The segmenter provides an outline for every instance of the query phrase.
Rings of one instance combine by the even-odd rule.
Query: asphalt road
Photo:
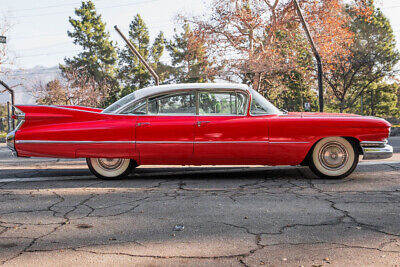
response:
[[[154,166],[138,168],[136,173],[127,179],[116,181],[104,181],[93,178],[82,160],[28,159],[11,159],[5,147],[0,145],[0,265],[11,266],[131,265],[136,266],[320,266],[400,266],[400,154],[396,154],[392,159],[378,162],[374,161],[361,162],[355,173],[344,180],[326,180],[316,178],[307,168],[287,167],[160,167]],[[400,146],[400,137],[389,140],[398,150]],[[181,231],[173,231],[176,225],[185,226]]]

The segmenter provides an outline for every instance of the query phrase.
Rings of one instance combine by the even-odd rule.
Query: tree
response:
[[[212,81],[214,75],[212,69],[210,67],[211,63],[205,50],[204,38],[200,35],[196,35],[190,28],[189,24],[183,24],[183,32],[174,34],[173,40],[166,45],[172,59],[173,72],[174,80],[177,82],[201,82],[199,83]]]
[[[3,104],[0,104],[0,133],[2,133],[6,131],[7,125],[7,105]]]
[[[313,94],[310,90],[315,81],[314,65],[312,61],[310,45],[304,37],[304,33],[297,13],[291,0],[215,0],[212,5],[211,14],[200,17],[184,18],[194,26],[195,35],[205,36],[206,51],[209,56],[216,58],[221,71],[221,77],[230,80],[239,80],[248,84],[268,97],[278,95],[278,99],[282,95],[290,96],[291,107],[298,109],[300,103],[294,103],[296,96]],[[301,0],[300,4],[311,30],[312,35],[325,64],[330,64],[340,59],[335,55],[347,56],[350,52],[348,48],[353,43],[354,35],[348,26],[350,18],[344,10],[341,0]],[[354,9],[361,14],[368,13],[363,0],[352,0]],[[295,77],[299,86],[293,86],[295,81],[290,81],[290,77]]]
[[[397,117],[399,114],[398,99],[398,95],[400,92],[399,87],[396,83],[392,83],[380,82],[371,84],[364,92],[351,108],[348,108],[350,112],[366,115],[376,116],[388,118],[389,117]]]
[[[98,103],[103,103],[107,96],[104,90],[100,90],[97,88],[104,88],[108,84],[102,84],[94,80],[94,78],[83,72],[74,72],[70,71],[65,73],[65,77],[62,79],[55,79],[47,83],[40,81],[33,85],[34,86],[30,90],[35,98],[37,103],[43,105],[78,105],[93,107],[98,107]]]
[[[74,39],[74,44],[81,46],[83,51],[73,58],[65,58],[65,65],[60,65],[63,75],[68,78],[77,77],[79,82],[83,79],[91,79],[100,86],[97,87],[98,92],[106,96],[103,102],[97,105],[105,105],[115,101],[117,98],[117,94],[119,87],[116,78],[116,65],[117,57],[116,50],[113,43],[110,39],[109,33],[105,29],[106,24],[102,20],[101,15],[97,14],[93,1],[82,2],[80,8],[75,9],[76,19],[70,17],[69,21],[74,30],[68,32],[68,36]]]
[[[332,104],[342,112],[352,107],[361,98],[359,97],[368,91],[373,92],[375,87],[382,79],[391,77],[395,74],[394,67],[400,59],[400,55],[396,48],[395,36],[388,20],[383,14],[381,10],[375,8],[372,0],[367,3],[369,8],[374,12],[369,16],[357,12],[349,5],[346,10],[351,18],[350,27],[355,36],[355,40],[351,45],[349,49],[350,53],[345,56],[340,56],[325,73],[325,79],[331,90],[334,100]]]
[[[35,86],[35,91],[37,99],[36,103],[43,105],[70,105],[72,101],[72,96],[71,92],[67,89],[68,87],[63,85],[59,79],[55,79],[51,81],[44,85],[41,81]]]
[[[225,66],[224,71],[230,74],[238,72],[240,76],[251,73],[253,77],[251,83],[255,89],[259,89],[259,82],[263,79],[263,75],[273,72],[297,68],[297,54],[289,49],[284,52],[280,49],[290,43],[291,47],[300,46],[309,48],[309,44],[300,40],[297,36],[301,27],[299,19],[291,0],[234,0],[230,1],[214,0],[212,7],[211,15],[201,17],[185,18],[195,26],[195,35],[205,35],[208,53],[215,56],[219,59],[219,63]],[[340,0],[305,0],[300,2],[302,9],[306,11],[306,18],[311,27],[313,35],[319,48],[324,60],[328,62],[333,60],[332,55],[345,53],[342,46],[336,45],[340,36],[342,43],[346,38],[351,44],[351,33],[346,25],[348,18],[344,13]]]
[[[129,39],[130,41],[142,56],[152,67],[160,77],[161,83],[166,77],[166,67],[160,60],[164,52],[165,44],[165,38],[162,32],[159,33],[151,46],[150,43],[150,38],[148,29],[144,21],[138,13],[129,26]],[[118,77],[122,85],[122,89],[119,95],[122,97],[138,89],[140,89],[153,84],[152,77],[148,70],[146,68],[135,55],[131,52],[127,46],[123,46],[125,47],[119,51],[119,70]]]

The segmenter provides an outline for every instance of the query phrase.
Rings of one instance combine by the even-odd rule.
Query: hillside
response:
[[[49,68],[38,66],[30,69],[18,70],[14,70],[3,68],[0,74],[0,79],[6,83],[11,87],[20,84],[22,85],[14,88],[15,92],[15,98],[16,104],[32,104],[36,102],[31,92],[33,85],[39,82],[43,82],[45,83],[55,78],[60,76],[60,72],[57,66]],[[10,98],[9,94],[5,92],[0,94],[0,103],[6,103]],[[0,93],[4,89],[0,88]]]

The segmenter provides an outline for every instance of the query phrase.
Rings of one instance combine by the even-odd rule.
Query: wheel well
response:
[[[362,149],[360,143],[360,142],[357,138],[345,136],[341,136],[344,138],[352,144],[353,144],[354,147],[358,149],[358,152],[361,156],[363,153]],[[319,141],[323,139],[322,137],[321,139],[317,140],[310,149],[307,154],[303,161],[299,164],[302,166],[309,166],[309,160],[311,156],[313,150],[315,146]]]

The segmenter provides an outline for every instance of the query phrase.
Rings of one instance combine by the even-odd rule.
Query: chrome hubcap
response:
[[[321,148],[319,152],[319,160],[322,166],[327,169],[332,170],[338,170],[342,168],[347,164],[348,160],[348,152],[346,148],[340,143],[336,142],[330,142],[321,147]]]
[[[124,162],[124,159],[103,158],[98,158],[97,161],[100,167],[104,169],[105,170],[115,170],[121,167]]]

